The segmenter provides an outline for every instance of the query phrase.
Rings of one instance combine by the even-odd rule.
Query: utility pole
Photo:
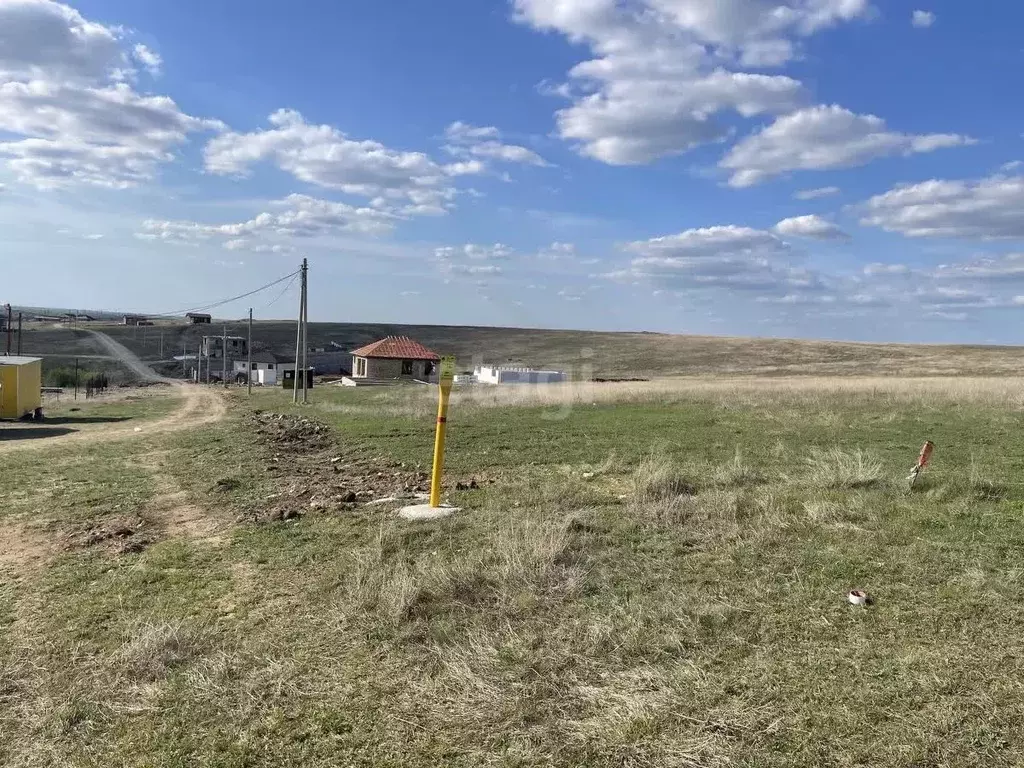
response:
[[[77,402],[79,380],[79,360],[76,356],[75,363],[75,381],[74,398]]]
[[[296,345],[294,380],[293,381],[293,403],[297,404],[299,395],[299,381],[298,377],[300,373],[303,343],[303,329],[304,313],[306,290],[306,279],[307,261],[304,257],[301,269],[300,292],[300,302],[297,326]]]
[[[6,330],[7,328],[6,349],[5,355],[10,355],[12,346],[12,308],[9,302],[6,306],[7,313]]]
[[[303,312],[302,331],[303,335],[302,356],[302,400],[304,404],[308,403],[307,383],[308,367],[308,267],[307,259],[304,258],[303,262],[302,279],[302,292]]]
[[[160,340],[159,353],[159,357],[162,362],[164,353],[164,332],[162,328],[160,331]]]
[[[206,384],[210,385],[210,367],[211,365],[210,360],[211,338],[208,336],[203,338],[203,344],[206,349],[207,366],[206,367]],[[200,377],[202,373],[202,350],[200,350],[199,365],[200,363]]]
[[[247,347],[247,395],[251,397],[252,389],[252,333],[253,311],[251,307],[249,310]]]
[[[23,313],[19,311],[18,316],[18,342],[17,347],[19,356],[22,355],[22,329]]]
[[[223,342],[222,377],[222,383],[226,388],[227,384],[227,327],[225,323],[223,330]]]
[[[187,339],[183,339],[183,353],[182,357],[183,369],[183,375],[187,373]]]

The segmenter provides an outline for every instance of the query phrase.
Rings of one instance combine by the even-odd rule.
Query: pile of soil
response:
[[[316,420],[296,415],[255,411],[250,418],[254,432],[263,439],[279,448],[299,449],[319,451],[327,449],[332,443],[329,426]]]
[[[139,516],[129,516],[85,523],[67,533],[64,539],[64,548],[70,550],[78,550],[98,547],[117,554],[135,554],[143,551],[157,539],[152,526]]]
[[[277,481],[278,490],[269,497],[269,507],[242,515],[244,520],[259,522],[294,519],[306,513],[335,513],[353,509],[360,504],[390,496],[408,496],[429,491],[429,474],[422,468],[368,456],[359,446],[344,445],[323,422],[303,416],[255,411],[249,418],[251,427],[259,442],[267,451],[266,472]]]

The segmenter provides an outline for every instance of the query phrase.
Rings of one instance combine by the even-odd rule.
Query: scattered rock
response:
[[[241,484],[236,478],[221,478],[216,481],[215,490],[221,492],[228,492],[237,489]]]

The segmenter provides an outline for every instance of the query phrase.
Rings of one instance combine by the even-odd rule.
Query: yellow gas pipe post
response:
[[[446,357],[441,360],[439,376],[439,400],[432,469],[430,499],[429,503],[432,508],[440,507],[441,485],[444,461],[444,453],[447,417],[449,398],[454,378],[455,357]]]

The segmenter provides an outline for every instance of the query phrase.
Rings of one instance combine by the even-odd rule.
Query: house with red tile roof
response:
[[[435,370],[440,357],[436,353],[410,338],[402,336],[390,336],[355,350],[351,353],[353,357],[352,378],[376,380],[387,379],[408,379],[428,380]]]

